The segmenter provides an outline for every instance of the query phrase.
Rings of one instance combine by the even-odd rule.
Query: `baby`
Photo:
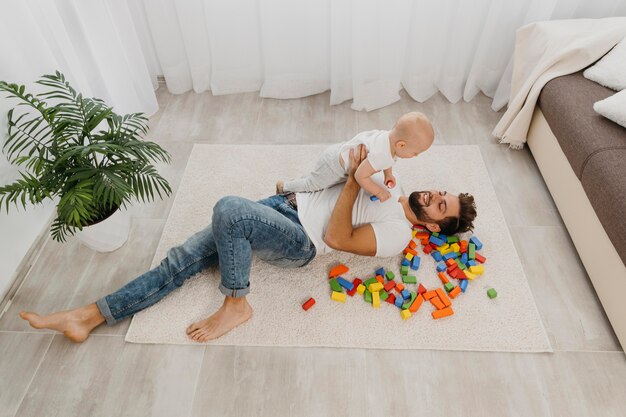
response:
[[[348,171],[349,151],[362,143],[367,147],[368,157],[360,164],[355,173],[355,178],[361,187],[384,203],[391,195],[387,189],[377,184],[370,178],[373,174],[382,170],[384,174],[384,182],[387,187],[392,188],[397,184],[392,171],[392,167],[397,158],[412,158],[427,150],[431,145],[434,139],[434,131],[432,125],[424,114],[417,112],[410,112],[401,116],[390,131],[382,130],[376,130],[361,132],[349,141],[333,145],[325,150],[311,173],[298,179],[284,182],[279,180],[276,185],[276,194],[282,194],[288,192],[312,192],[324,189],[346,180]]]

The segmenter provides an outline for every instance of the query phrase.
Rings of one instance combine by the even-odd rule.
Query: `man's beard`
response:
[[[426,213],[422,204],[421,201],[422,194],[428,194],[428,191],[413,191],[409,196],[409,205],[419,221],[426,222],[430,222],[430,223],[434,222]]]

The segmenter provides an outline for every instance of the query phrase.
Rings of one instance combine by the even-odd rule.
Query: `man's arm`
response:
[[[356,157],[353,150],[350,151],[350,166],[348,179],[336,203],[330,218],[324,238],[324,242],[333,249],[349,252],[360,255],[373,256],[376,254],[376,237],[372,226],[368,224],[357,228],[353,228],[352,221],[352,214],[354,203],[357,197],[360,187],[354,177],[357,168],[361,161],[366,158],[367,152],[364,146],[360,144]]]

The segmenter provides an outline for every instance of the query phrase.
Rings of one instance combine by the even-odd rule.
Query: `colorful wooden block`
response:
[[[419,266],[420,266],[421,260],[419,256],[415,256],[412,261],[411,264],[411,269],[416,270],[418,270]]]
[[[353,286],[352,290],[348,291],[347,294],[352,297],[357,292],[359,284],[360,286],[362,282],[363,281],[359,278],[355,278],[352,283],[353,285]]]
[[[342,264],[339,265],[334,267],[330,270],[329,274],[329,278],[333,278],[344,274],[348,272],[349,268],[346,266]]]
[[[376,270],[376,275],[380,275],[383,276],[385,275],[385,271],[384,268],[380,268]]]
[[[402,282],[405,284],[416,284],[417,282],[417,278],[414,276],[408,276],[408,275],[402,277]]]
[[[443,260],[447,261],[449,259],[453,259],[458,258],[458,254],[455,252],[449,251],[451,252],[447,253],[443,256]]]
[[[454,252],[460,252],[460,247],[458,243],[455,243],[451,245],[450,246]]]
[[[445,308],[451,305],[451,301],[450,300],[446,294],[441,288],[437,288],[436,290],[439,298],[442,302]]]
[[[396,307],[401,308],[404,302],[402,296],[396,296],[395,299],[394,303]]]
[[[453,283],[449,282],[445,284],[444,287],[447,292],[449,292],[456,286]]]
[[[466,263],[466,265],[469,267],[474,266],[478,265],[477,264],[476,260],[468,260]]]
[[[486,262],[486,258],[480,254],[479,253],[475,253],[475,260],[481,263],[485,263]]]
[[[453,248],[447,247],[449,248],[441,248],[441,247],[437,249],[443,257],[444,255],[444,260],[445,258],[446,260],[445,255],[451,254],[449,253],[454,253],[452,249]]]
[[[396,291],[400,293],[401,292],[405,289],[404,285],[402,283],[398,282],[395,287]]]
[[[410,292],[410,297],[407,299],[406,300],[402,307],[404,309],[409,309],[412,304],[417,296],[417,294],[413,292]]]
[[[402,266],[401,269],[401,274],[403,275],[407,275],[408,273],[408,268],[409,270],[408,266]]]
[[[411,316],[411,312],[408,310],[402,310],[401,312],[401,316],[403,320],[406,320],[410,318]]]
[[[383,290],[382,290],[379,292],[380,296],[380,300],[382,301],[386,301],[389,296],[389,293],[387,291]]]
[[[435,297],[437,297],[437,295],[436,291],[432,290],[431,290],[424,293],[423,292],[423,296],[425,300],[429,300]]]
[[[362,283],[367,287],[365,288],[369,287],[370,284],[378,282],[376,278],[375,277],[368,279]]]
[[[449,293],[449,296],[454,299],[455,297],[461,293],[461,289],[459,286],[455,286]]]
[[[438,296],[436,296],[432,298],[431,297],[430,301],[433,306],[438,310],[445,308],[445,306]]]
[[[372,301],[372,293],[368,290],[366,289],[364,293],[364,300],[369,303],[373,302]]]
[[[445,242],[441,239],[434,235],[434,233],[430,236],[429,240],[432,244],[433,243],[438,246],[442,246]]]
[[[472,280],[476,278],[476,275],[468,271],[464,271],[464,274],[467,279]]]
[[[459,237],[457,236],[448,236],[447,239],[447,243],[451,244],[454,243],[459,242]]]
[[[382,275],[378,275],[374,278],[376,279],[378,283],[384,284],[385,280],[384,282],[384,277]]]
[[[488,288],[487,294],[490,299],[496,298],[497,296],[497,291],[495,289],[491,288],[489,290]]]
[[[386,276],[387,279],[390,280],[390,281],[395,279],[395,274],[391,271],[387,271]]]
[[[449,281],[445,274],[443,272],[439,272],[438,275],[439,278],[444,285],[449,283]]]
[[[373,292],[377,292],[383,289],[385,287],[379,282],[375,282],[377,283],[373,283],[368,286],[368,290],[373,293]]]
[[[467,288],[468,284],[468,279],[463,279],[461,280],[459,285],[463,293],[464,292],[465,292]]]
[[[481,250],[483,246],[482,242],[475,236],[472,236],[469,241],[475,245],[475,249],[477,250]]]
[[[449,316],[453,315],[454,313],[451,307],[448,307],[443,309],[431,312],[433,319],[438,319]]]
[[[385,301],[391,304],[395,305],[395,301],[396,297],[395,294],[391,293],[390,293]]]
[[[384,290],[388,292],[392,290],[395,286],[397,284],[393,281],[388,281],[384,286]]]
[[[401,262],[401,266],[404,266],[409,267],[410,265],[410,261],[408,259],[404,258]]]
[[[341,286],[336,278],[334,278],[329,281],[331,289],[336,292],[343,292],[343,287]]]
[[[423,296],[420,294],[418,294],[413,302],[409,308],[409,310],[411,313],[415,313],[419,309],[422,304],[424,300]]]
[[[405,289],[401,291],[402,298],[405,300],[411,297],[411,292],[407,290],[409,289]]]
[[[363,295],[366,290],[366,289],[365,285],[361,284],[360,283],[357,287],[357,292],[362,295]]]
[[[379,292],[372,292],[372,305],[374,308],[378,308],[380,307],[380,303],[381,301]]]
[[[463,264],[467,264],[468,262],[468,254],[466,253],[462,253],[461,257],[461,261]]]
[[[473,266],[469,267],[469,271],[474,274],[479,275],[483,274],[484,272],[484,266],[480,265],[476,265],[478,266]]]
[[[410,263],[414,257],[414,255],[410,253],[408,253],[405,255],[405,259],[407,259]]]
[[[346,294],[342,293],[344,292],[339,292],[333,291],[331,297],[334,300],[342,303],[346,301]]]
[[[440,272],[445,271],[447,267],[446,266],[443,262],[441,262],[437,264],[437,268],[436,268],[438,272]]]
[[[475,244],[471,243],[468,246],[468,251],[469,259],[471,260],[475,259]]]
[[[337,277],[336,279],[340,286],[344,288],[348,291],[351,291],[354,287],[354,285],[350,282],[341,277]]]
[[[459,269],[463,270],[467,269],[466,265],[459,260],[461,259],[455,259],[456,264]]]
[[[433,251],[431,254],[431,255],[436,262],[438,262],[442,261],[443,258],[440,252],[438,251]]]
[[[416,242],[412,240],[411,240],[408,245],[408,247],[415,250],[416,246]]]
[[[417,290],[418,294],[423,294],[427,292],[427,289],[420,283]]]
[[[313,299],[312,297],[310,298],[302,305],[302,308],[306,311],[312,307],[315,303],[314,297]]]

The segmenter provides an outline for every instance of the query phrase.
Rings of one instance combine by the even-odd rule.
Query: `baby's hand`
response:
[[[394,188],[396,184],[396,180],[392,173],[391,175],[385,176],[385,185],[389,188]]]
[[[383,190],[377,194],[376,195],[380,201],[380,202],[384,202],[390,198],[391,196],[390,192],[386,190]]]

